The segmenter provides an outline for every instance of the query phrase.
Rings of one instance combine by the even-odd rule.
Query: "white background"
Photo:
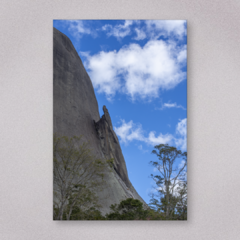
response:
[[[152,239],[177,240],[239,239],[240,231],[240,182],[239,177],[240,161],[239,157],[240,143],[240,93],[240,2],[232,0],[228,1],[158,0],[123,0],[119,1],[107,0],[74,0],[63,1],[1,0],[0,9],[0,176],[0,239],[6,240],[71,239],[108,239]],[[52,220],[52,113],[53,109],[52,80],[52,19],[186,19],[188,26],[188,167],[189,193],[188,222],[141,221],[125,222],[90,221],[58,222]]]

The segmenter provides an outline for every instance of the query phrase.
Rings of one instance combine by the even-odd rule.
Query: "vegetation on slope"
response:
[[[104,175],[102,171],[110,161],[98,159],[91,152],[86,143],[82,141],[81,137],[75,137],[71,138],[65,137],[58,137],[54,134],[53,155],[54,194],[53,216],[54,220],[187,220],[187,181],[186,177],[187,153],[183,153],[175,148],[170,146],[161,144],[156,146],[152,153],[157,155],[158,160],[149,162],[159,171],[159,175],[150,175],[156,184],[154,191],[151,196],[148,210],[143,208],[143,203],[137,199],[129,198],[118,203],[110,206],[111,212],[103,216],[100,211],[101,206],[98,203],[98,199],[95,193],[95,189],[103,187],[104,179]],[[177,159],[182,159],[180,168],[175,167],[175,163]]]

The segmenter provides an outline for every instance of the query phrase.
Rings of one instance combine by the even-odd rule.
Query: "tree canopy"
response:
[[[54,134],[53,149],[53,165],[54,187],[54,219],[61,220],[65,219],[70,220],[74,210],[78,209],[82,211],[94,206],[97,207],[97,198],[93,189],[101,187],[104,175],[102,173],[106,161],[97,158],[93,155],[88,147],[88,144],[82,141],[81,137],[75,137],[69,138],[65,136],[58,137]]]
[[[159,174],[151,174],[151,178],[155,181],[156,186],[154,190],[155,190],[151,195],[150,205],[157,213],[161,213],[165,218],[170,220],[177,219],[182,219],[182,220],[187,218],[187,178],[186,174],[187,162],[187,152],[183,152],[174,147],[167,144],[161,144],[155,146],[152,152],[154,154],[157,156],[157,160],[153,161],[149,163],[157,169]],[[177,160],[181,163],[176,164]]]

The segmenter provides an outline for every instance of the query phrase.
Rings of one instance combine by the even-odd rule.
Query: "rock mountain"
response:
[[[85,69],[79,56],[69,38],[54,27],[53,32],[53,119],[54,133],[71,137],[83,135],[85,141],[88,141],[93,152],[97,157],[107,159],[114,158],[114,170],[110,171],[106,170],[105,175],[105,186],[97,194],[99,198],[99,202],[102,206],[101,210],[104,214],[108,212],[111,204],[119,203],[120,201],[130,197],[138,199],[146,205],[144,201],[139,195],[131,183],[129,179],[125,161],[121,149],[118,138],[114,132],[110,116],[107,108],[103,106],[104,115],[100,118],[97,102],[92,83]]]

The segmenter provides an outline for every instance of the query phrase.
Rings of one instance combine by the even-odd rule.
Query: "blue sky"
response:
[[[151,173],[157,174],[156,170],[149,165],[150,160],[156,160],[156,155],[150,154],[156,144],[167,143],[183,151],[187,150],[187,53],[187,24],[185,20],[68,20],[53,20],[53,26],[69,37],[77,51],[93,83],[98,102],[100,115],[104,114],[101,106],[106,105],[109,111],[115,131],[119,138],[127,166],[130,181],[144,200],[149,203],[149,195],[155,183],[149,177]],[[181,164],[180,159],[177,165]]]

